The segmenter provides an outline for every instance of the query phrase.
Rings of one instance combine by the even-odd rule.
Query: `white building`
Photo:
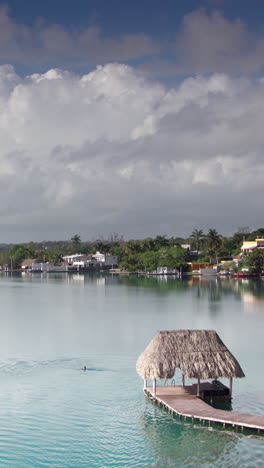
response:
[[[191,245],[189,244],[181,244],[181,247],[186,250],[190,250],[189,251],[191,250]]]
[[[118,261],[118,260],[117,256],[114,256],[108,253],[104,254],[103,254],[98,251],[91,257],[97,262],[103,265],[108,266],[112,266],[117,265]]]
[[[36,263],[32,263],[31,271],[34,272],[67,272],[68,270],[68,265],[66,264],[59,265],[55,265],[51,263],[40,263],[34,262]]]
[[[73,266],[81,267],[98,266],[116,266],[118,261],[118,260],[117,256],[114,256],[108,253],[104,254],[97,251],[96,253],[92,255],[80,254],[68,255],[63,257],[63,261]]]
[[[69,263],[69,264],[73,264],[74,262],[78,262],[87,260],[88,258],[89,257],[85,254],[75,254],[73,255],[68,255],[63,257],[63,261]]]
[[[157,267],[156,274],[159,275],[164,275],[179,274],[179,271],[177,269],[168,267]]]

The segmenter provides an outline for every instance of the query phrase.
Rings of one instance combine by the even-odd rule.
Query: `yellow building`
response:
[[[242,253],[249,253],[256,249],[264,249],[264,238],[258,238],[254,241],[244,241],[242,246],[241,249]]]

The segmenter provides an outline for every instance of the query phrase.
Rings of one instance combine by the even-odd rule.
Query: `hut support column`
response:
[[[182,373],[182,386],[185,386],[185,377]]]
[[[153,379],[153,396],[156,397],[156,379]]]
[[[200,379],[198,376],[197,387],[197,395],[199,398],[200,394]]]
[[[148,379],[144,378],[144,382],[143,387],[144,391],[147,387],[147,380]]]
[[[230,379],[230,391],[229,389],[230,394],[230,398],[232,398],[232,382],[233,380],[231,376]]]

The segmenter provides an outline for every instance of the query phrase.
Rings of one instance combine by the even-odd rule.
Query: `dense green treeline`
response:
[[[12,266],[14,268],[18,267],[25,258],[33,258],[40,262],[47,262],[57,263],[61,262],[63,256],[77,253],[92,254],[98,251],[102,253],[109,253],[118,257],[120,268],[129,271],[152,271],[159,267],[180,268],[187,270],[187,263],[191,261],[217,263],[223,260],[228,261],[241,252],[241,246],[244,240],[254,240],[258,237],[264,237],[264,227],[251,232],[248,228],[240,228],[233,236],[227,237],[221,235],[211,227],[206,234],[202,230],[196,229],[186,238],[176,237],[168,237],[164,235],[158,235],[154,238],[150,237],[140,240],[130,240],[126,241],[116,233],[106,239],[101,238],[96,240],[83,242],[77,233],[69,241],[55,241],[31,242],[27,244],[18,244],[12,245],[4,244],[0,245],[0,264]],[[258,270],[263,262],[261,252],[254,252],[253,256],[248,255],[239,266],[254,269],[250,262],[251,256],[253,262],[258,264]]]
[[[241,247],[244,240],[254,240],[258,237],[264,237],[264,229],[261,228],[255,231],[251,232],[246,228],[240,228],[233,236],[225,237],[220,234],[214,229],[209,229],[206,234],[201,230],[195,229],[188,238],[168,238],[165,236],[158,236],[155,238],[150,238],[139,241],[131,240],[125,243],[124,247],[119,251],[120,267],[129,271],[152,271],[161,266],[185,270],[188,270],[188,262],[199,262],[218,263],[221,261],[230,261],[235,256],[241,253]],[[249,254],[245,263],[241,262],[239,267],[233,263],[232,268],[236,269],[249,268],[252,272],[256,270],[254,257]],[[255,258],[259,257],[258,262],[264,264],[261,259],[263,254],[259,253],[255,253]]]

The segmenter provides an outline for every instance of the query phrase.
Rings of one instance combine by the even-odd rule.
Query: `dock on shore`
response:
[[[144,388],[145,395],[156,403],[161,405],[166,408],[169,412],[185,419],[190,418],[194,423],[194,421],[211,424],[212,423],[217,423],[221,424],[225,427],[240,428],[241,430],[246,429],[254,430],[264,435],[264,417],[238,413],[236,412],[217,409],[208,404],[196,395],[197,391],[196,385],[184,386],[157,386],[154,393],[152,385]],[[201,384],[201,390],[203,390],[203,386],[208,388],[209,383],[207,382]]]
[[[198,330],[184,329],[182,330],[167,330],[159,331],[139,357],[136,364],[137,371],[144,381],[143,387],[145,395],[166,408],[172,413],[184,418],[209,423],[219,423],[225,426],[236,428],[255,430],[259,433],[264,431],[264,416],[257,416],[218,409],[205,402],[217,402],[222,401],[231,402],[232,398],[233,378],[241,378],[246,377],[239,363],[228,349],[214,330]],[[182,386],[166,385],[167,379],[172,379],[172,384],[177,368],[182,372]],[[185,385],[185,378],[190,379],[197,379],[197,383],[192,385]],[[218,377],[229,379],[229,388],[220,381]],[[157,385],[157,380],[165,380],[165,386]],[[152,379],[152,386],[148,386],[148,379]],[[211,383],[207,379],[212,379]]]

